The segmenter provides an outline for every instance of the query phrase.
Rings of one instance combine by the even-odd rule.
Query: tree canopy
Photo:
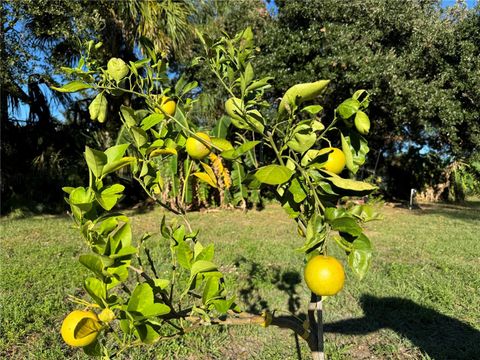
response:
[[[280,98],[290,85],[322,79],[332,80],[324,101],[326,122],[336,103],[350,97],[357,88],[368,89],[372,100],[368,113],[374,124],[371,130],[369,172],[388,177],[387,190],[401,189],[396,178],[408,175],[410,180],[401,182],[407,189],[413,184],[430,185],[440,181],[441,170],[451,161],[479,162],[480,137],[480,5],[470,9],[461,3],[445,9],[439,0],[376,0],[341,2],[333,0],[275,1],[275,14],[269,13],[264,0],[215,1],[211,0],[112,1],[8,0],[2,3],[2,33],[0,39],[1,62],[2,174],[2,195],[22,194],[30,200],[43,191],[28,191],[23,179],[49,176],[32,169],[56,156],[63,166],[46,167],[52,181],[40,186],[46,189],[70,172],[51,170],[65,168],[75,174],[84,143],[111,143],[117,136],[120,122],[110,121],[101,126],[90,121],[88,110],[89,98],[73,97],[49,90],[48,86],[63,82],[69,76],[59,71],[61,66],[73,66],[80,59],[82,47],[89,41],[103,44],[95,53],[101,63],[112,57],[135,61],[149,46],[169,62],[171,82],[176,83],[179,71],[200,83],[196,93],[200,98],[189,115],[202,127],[213,127],[223,112],[226,95],[202,64],[191,67],[191,61],[203,53],[194,30],[214,38],[223,32],[231,34],[251,25],[257,41],[254,63],[259,75],[275,75],[270,98]],[[131,100],[129,96],[109,102],[109,118],[115,118],[121,105]],[[28,109],[26,124],[17,124],[15,109]],[[276,108],[266,109],[274,114]]]
[[[369,89],[372,95],[372,102],[369,113],[375,120],[373,148],[386,153],[394,153],[412,146],[419,151],[436,151],[446,156],[468,158],[480,144],[480,94],[477,90],[480,79],[479,36],[480,7],[470,10],[459,5],[449,9],[442,9],[438,1],[386,1],[339,2],[332,0],[310,0],[295,2],[278,0],[278,17],[270,23],[261,44],[262,51],[257,60],[266,73],[271,69],[276,69],[277,97],[289,84],[321,78],[332,79],[332,95],[348,98],[357,87]]]

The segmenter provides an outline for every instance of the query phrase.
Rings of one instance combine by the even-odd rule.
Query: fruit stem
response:
[[[188,166],[187,172],[185,175],[182,192],[181,199],[181,205],[183,208],[186,193],[188,185],[188,182],[193,164],[193,162],[191,159],[190,162]]]

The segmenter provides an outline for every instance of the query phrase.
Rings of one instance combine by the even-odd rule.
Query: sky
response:
[[[19,109],[14,115],[15,118],[22,121],[28,118],[29,111],[29,107],[25,104],[21,104]],[[277,6],[275,4],[274,0],[263,0],[265,3],[268,11],[274,16],[277,14],[278,10]],[[55,108],[53,105],[51,110],[53,115],[58,118],[62,118],[64,116],[60,113],[64,109]],[[464,0],[468,8],[471,8],[478,4],[479,0]],[[442,0],[442,7],[446,7],[454,5],[456,2],[456,0]]]

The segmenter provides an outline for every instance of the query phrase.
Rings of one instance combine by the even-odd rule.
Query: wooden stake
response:
[[[310,323],[310,330],[312,335],[314,339],[313,343],[311,347],[312,355],[313,360],[325,360],[324,349],[323,329],[322,302],[322,298],[313,293],[312,292],[310,302],[308,308],[308,315]]]

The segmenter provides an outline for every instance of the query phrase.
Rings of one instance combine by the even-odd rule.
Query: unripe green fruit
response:
[[[355,126],[357,130],[360,134],[364,135],[368,134],[370,127],[370,121],[368,117],[364,112],[359,110],[356,114],[354,121]]]
[[[108,62],[107,67],[107,71],[110,76],[117,82],[118,82],[128,75],[129,71],[129,69],[125,62],[121,59],[117,58],[111,58]]]
[[[298,84],[293,86],[287,90],[282,99],[280,103],[278,111],[279,115],[283,115],[287,110],[287,105],[289,106],[294,103],[298,105],[306,101],[311,100],[320,95],[322,91],[326,88],[330,81],[331,80],[320,80],[312,83],[308,83]]]
[[[245,105],[241,99],[234,97],[228,99],[225,103],[225,108],[226,112],[230,117],[233,125],[238,128],[252,130],[263,134],[264,128],[264,124],[258,120],[263,118],[261,114],[257,109],[252,110],[250,109],[247,114],[247,119],[244,119],[243,115],[245,112]]]
[[[225,109],[227,114],[232,118],[238,120],[243,120],[243,117],[240,115],[244,113],[245,107],[241,99],[234,97],[230,97],[225,103]]]
[[[189,137],[186,142],[186,150],[189,156],[194,159],[199,160],[203,159],[210,154],[210,148],[206,146],[203,142],[194,137]],[[211,143],[211,139],[207,134],[200,132],[196,132],[195,136],[204,140],[208,143]]]

